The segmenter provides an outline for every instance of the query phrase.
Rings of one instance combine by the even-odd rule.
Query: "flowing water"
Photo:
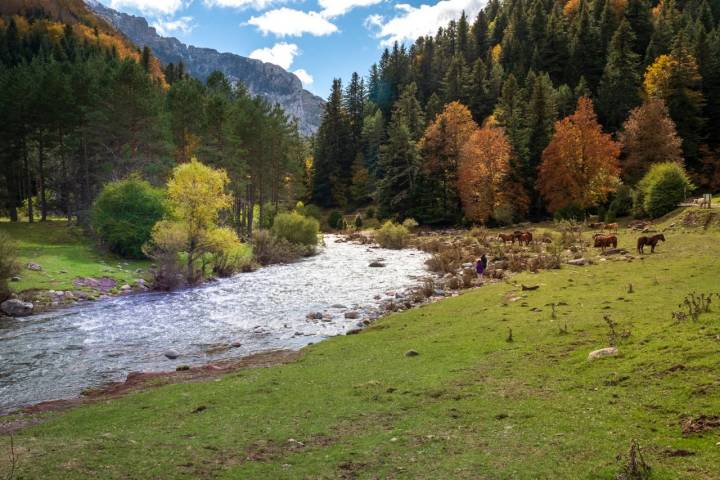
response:
[[[318,255],[293,264],[272,266],[194,288],[168,293],[143,293],[81,303],[67,309],[0,322],[0,412],[47,400],[77,396],[84,388],[122,380],[132,371],[169,371],[180,365],[197,365],[272,349],[295,349],[357,327],[358,321],[344,318],[345,311],[358,310],[363,315],[372,315],[389,290],[401,290],[417,284],[419,278],[427,274],[424,265],[426,254],[412,250],[388,250],[340,242],[333,236],[326,236]],[[309,321],[306,316],[312,312],[326,312],[325,320]],[[369,262],[384,258],[385,268],[369,268]],[[180,356],[172,361],[164,355],[169,350],[175,350]],[[228,349],[216,347],[240,343],[239,347]]]

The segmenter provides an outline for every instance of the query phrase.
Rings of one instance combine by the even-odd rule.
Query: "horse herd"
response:
[[[604,252],[606,248],[617,248],[618,244],[618,238],[617,234],[619,226],[617,223],[594,223],[589,225],[591,228],[607,230],[607,234],[602,232],[593,234],[593,247],[600,248]],[[533,240],[533,236],[531,232],[518,230],[511,233],[499,233],[499,239],[505,244],[510,241],[513,245],[516,241],[521,245],[528,246]],[[664,234],[660,233],[652,236],[640,236],[637,241],[637,252],[644,255],[644,247],[649,246],[653,254],[658,243],[666,240]]]

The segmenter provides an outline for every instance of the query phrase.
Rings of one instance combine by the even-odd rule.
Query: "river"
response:
[[[130,371],[170,371],[181,365],[198,365],[273,349],[298,349],[310,343],[341,334],[357,326],[359,319],[345,319],[344,312],[358,310],[364,316],[373,315],[389,291],[399,291],[417,284],[420,277],[427,275],[424,265],[427,255],[415,250],[389,250],[336,241],[340,238],[328,234],[317,255],[292,264],[271,266],[193,288],[167,293],[142,293],[80,303],[68,308],[18,319],[0,320],[0,412],[48,400],[75,397],[85,388],[123,380]],[[310,312],[325,312],[325,320],[307,320]],[[370,268],[368,263],[382,257],[385,268]],[[165,355],[171,349],[180,355],[175,359],[168,359]],[[227,349],[221,347],[233,344],[237,347]]]

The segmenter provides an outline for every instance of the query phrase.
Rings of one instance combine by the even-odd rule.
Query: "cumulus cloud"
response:
[[[359,7],[368,7],[382,2],[384,0],[318,0],[318,3],[322,9],[321,15],[326,18],[332,18],[346,14],[348,12],[354,8]]]
[[[158,14],[171,15],[175,13],[186,5],[186,0],[109,0],[110,7],[114,9],[121,10],[124,8],[129,8],[137,10],[145,14]]]
[[[194,29],[193,18],[189,16],[184,16],[176,19],[168,18],[162,19],[157,19],[151,24],[156,30],[159,35],[164,36],[170,36],[174,34],[188,34]]]
[[[248,20],[247,24],[255,26],[265,35],[271,33],[279,37],[290,36],[300,36],[306,33],[316,36],[324,36],[338,31],[337,27],[317,12],[307,12],[283,7],[278,9],[268,11],[257,17],[253,16]]]
[[[424,4],[417,7],[407,4],[397,4],[396,8],[401,13],[390,19],[386,19],[378,15],[372,15],[366,18],[365,26],[374,32],[376,37],[381,39],[381,45],[387,46],[396,42],[412,41],[421,36],[435,34],[438,28],[445,25],[451,20],[459,18],[464,10],[468,17],[474,17],[487,2],[487,0],[442,0],[432,5]]]
[[[308,87],[310,85],[314,82],[314,79],[311,74],[309,74],[306,70],[302,69],[298,69],[292,72],[301,80],[301,81],[304,87]]]
[[[278,3],[285,3],[285,0],[204,0],[204,4],[208,7],[218,7],[241,8],[252,8],[258,10],[262,10]]]
[[[280,42],[268,48],[263,48],[252,51],[249,55],[250,58],[256,59],[277,65],[286,70],[290,68],[295,58],[300,52],[299,48],[296,44],[292,44],[284,42]]]

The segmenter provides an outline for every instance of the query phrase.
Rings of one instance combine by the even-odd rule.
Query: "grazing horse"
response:
[[[605,251],[605,248],[612,246],[613,248],[617,248],[617,238],[615,235],[611,235],[607,236],[600,235],[595,237],[594,242],[594,247],[598,248],[598,247]]]
[[[503,242],[503,244],[506,244],[507,241],[511,241],[514,245],[515,237],[515,235],[513,234],[505,234],[501,233],[500,232],[499,237]]]
[[[516,239],[521,246],[524,242],[526,246],[533,240],[533,238],[532,233],[528,231],[517,231],[513,232],[513,234],[514,239]]]
[[[637,250],[639,254],[644,254],[644,247],[648,244],[651,248],[651,253],[653,253],[656,246],[659,241],[666,241],[663,233],[655,235],[649,237],[645,236],[639,237],[637,243]]]
[[[618,227],[618,223],[607,223],[604,225],[604,229],[609,231],[613,231],[617,232],[619,225]]]

